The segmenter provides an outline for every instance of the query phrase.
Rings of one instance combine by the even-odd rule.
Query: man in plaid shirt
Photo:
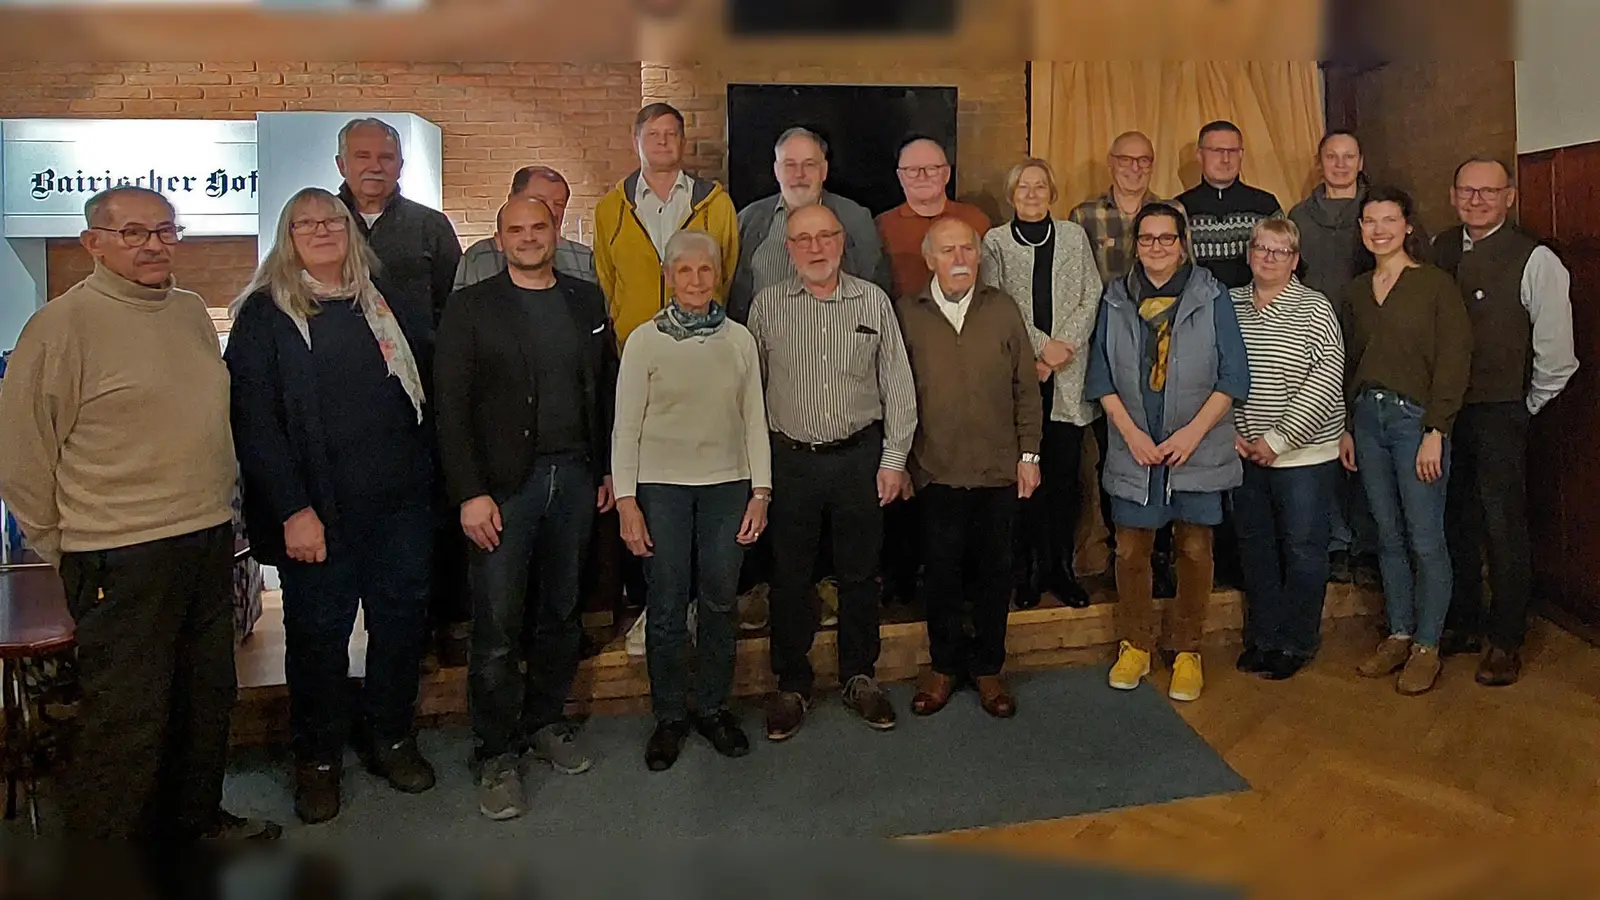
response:
[[[1112,176],[1112,185],[1105,194],[1080,204],[1069,213],[1068,219],[1085,229],[1090,239],[1102,283],[1128,274],[1135,259],[1133,220],[1143,206],[1161,199],[1149,189],[1154,163],[1153,143],[1141,132],[1131,131],[1118,136],[1113,142],[1107,159]],[[1167,201],[1182,210],[1175,201]]]

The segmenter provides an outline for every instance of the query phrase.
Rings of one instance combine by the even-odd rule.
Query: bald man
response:
[[[1070,212],[1068,218],[1086,230],[1090,238],[1102,282],[1106,283],[1129,273],[1135,258],[1132,221],[1143,206],[1163,199],[1150,190],[1155,158],[1153,143],[1141,131],[1130,131],[1117,136],[1106,157],[1113,183],[1103,195],[1081,203]]]
[[[917,298],[898,307],[917,390],[918,422],[909,467],[922,506],[931,669],[920,678],[911,711],[926,716],[942,710],[959,684],[974,682],[982,708],[997,719],[1015,715],[1016,703],[1000,674],[1005,660],[1005,636],[1012,578],[1012,533],[1017,499],[1029,497],[1040,483],[1039,450],[1042,434],[1042,405],[1032,345],[1018,304],[1000,289],[978,284],[979,236],[968,223],[948,217],[935,223],[924,240],[924,260],[933,278]],[[965,605],[970,604],[971,637],[966,631]]]
[[[831,522],[833,568],[839,590],[838,667],[846,706],[872,728],[886,730],[895,726],[895,711],[874,676],[879,649],[879,556],[884,510],[907,490],[906,461],[916,424],[915,394],[906,352],[890,299],[878,285],[842,271],[845,229],[829,207],[815,204],[794,209],[787,218],[784,244],[796,274],[758,294],[747,325],[756,342],[765,374],[769,425],[773,434],[773,501],[768,532],[773,554],[771,613],[772,664],[779,688],[767,703],[766,730],[769,740],[784,740],[799,730],[811,701],[814,675],[808,656],[819,625],[818,603],[810,585],[826,518]]]
[[[591,766],[562,717],[580,657],[580,575],[595,514],[613,507],[609,463],[616,371],[616,341],[600,287],[554,269],[558,221],[548,205],[534,198],[512,198],[497,214],[496,244],[507,260],[507,270],[453,294],[440,326],[436,366],[435,403],[446,488],[471,549],[472,631],[468,680],[479,777],[479,810],[490,819],[514,818],[526,809],[517,760],[524,752],[564,773],[577,774]],[[530,589],[531,563],[540,559],[537,585]]]
[[[981,234],[987,233],[991,223],[985,213],[975,206],[951,199],[947,194],[953,170],[944,147],[932,138],[917,135],[904,142],[899,152],[896,172],[905,197],[904,203],[878,216],[875,222],[891,266],[892,296],[896,301],[915,297],[931,278],[922,254],[922,242],[932,224],[942,217],[954,217],[966,222]]]

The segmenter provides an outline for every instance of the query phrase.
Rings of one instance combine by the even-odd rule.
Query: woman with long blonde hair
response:
[[[360,717],[362,758],[367,767],[401,791],[415,793],[432,788],[435,773],[417,749],[412,731],[426,623],[432,539],[433,470],[426,394],[413,346],[423,331],[398,317],[373,279],[375,259],[345,205],[322,188],[305,188],[286,203],[269,253],[233,306],[235,319],[225,356],[232,376],[232,427],[243,476],[244,517],[255,557],[281,570],[292,742],[296,760],[295,810],[306,823],[327,821],[339,812],[349,640],[359,606],[363,609],[368,641]]]

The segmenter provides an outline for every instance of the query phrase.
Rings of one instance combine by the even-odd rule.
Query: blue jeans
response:
[[[596,512],[597,482],[588,464],[575,460],[557,461],[541,460],[522,488],[499,504],[502,526],[499,546],[491,553],[472,547],[469,569],[473,606],[472,643],[469,667],[470,712],[479,760],[516,752],[537,730],[561,720],[581,656],[581,608],[579,600],[582,569]],[[530,573],[537,569],[537,589],[530,590]]]
[[[688,651],[687,614],[693,585],[698,585],[697,608],[695,711],[705,716],[724,708],[732,690],[736,644],[735,604],[744,548],[736,540],[752,492],[749,480],[710,485],[639,484],[637,497],[653,546],[653,555],[645,560],[647,582],[646,645],[654,714],[659,721],[680,721],[688,718]]]
[[[290,697],[291,740],[296,758],[306,763],[334,763],[342,758],[346,737],[349,657],[348,646],[358,607],[363,610],[368,639],[360,703],[367,739],[388,745],[411,735],[427,626],[434,513],[426,495],[413,504],[386,513],[344,508],[338,521],[327,524],[327,561],[315,564],[287,562],[279,568],[283,589],[286,679]]]
[[[1423,437],[1423,408],[1387,391],[1367,390],[1356,401],[1354,409],[1354,437],[1358,469],[1379,534],[1381,575],[1386,599],[1388,624],[1391,634],[1411,635],[1421,646],[1438,647],[1452,594],[1452,568],[1445,538],[1444,520],[1450,459],[1450,439],[1444,441],[1441,478],[1428,485],[1416,475],[1416,459]],[[1417,560],[1414,574],[1410,559]]]
[[[1305,467],[1275,468],[1265,467],[1246,461],[1241,486],[1232,492],[1233,518],[1238,537],[1246,600],[1244,645],[1305,658],[1313,657],[1320,643],[1321,614],[1329,575],[1328,545],[1330,524],[1341,468],[1337,460]]]

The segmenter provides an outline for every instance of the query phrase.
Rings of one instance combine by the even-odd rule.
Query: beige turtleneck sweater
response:
[[[0,491],[35,551],[54,565],[62,552],[106,550],[187,534],[231,521],[236,465],[229,420],[229,378],[205,303],[197,294],[174,287],[151,288],[129,281],[98,265],[93,274],[38,310],[23,329],[0,387]]]

